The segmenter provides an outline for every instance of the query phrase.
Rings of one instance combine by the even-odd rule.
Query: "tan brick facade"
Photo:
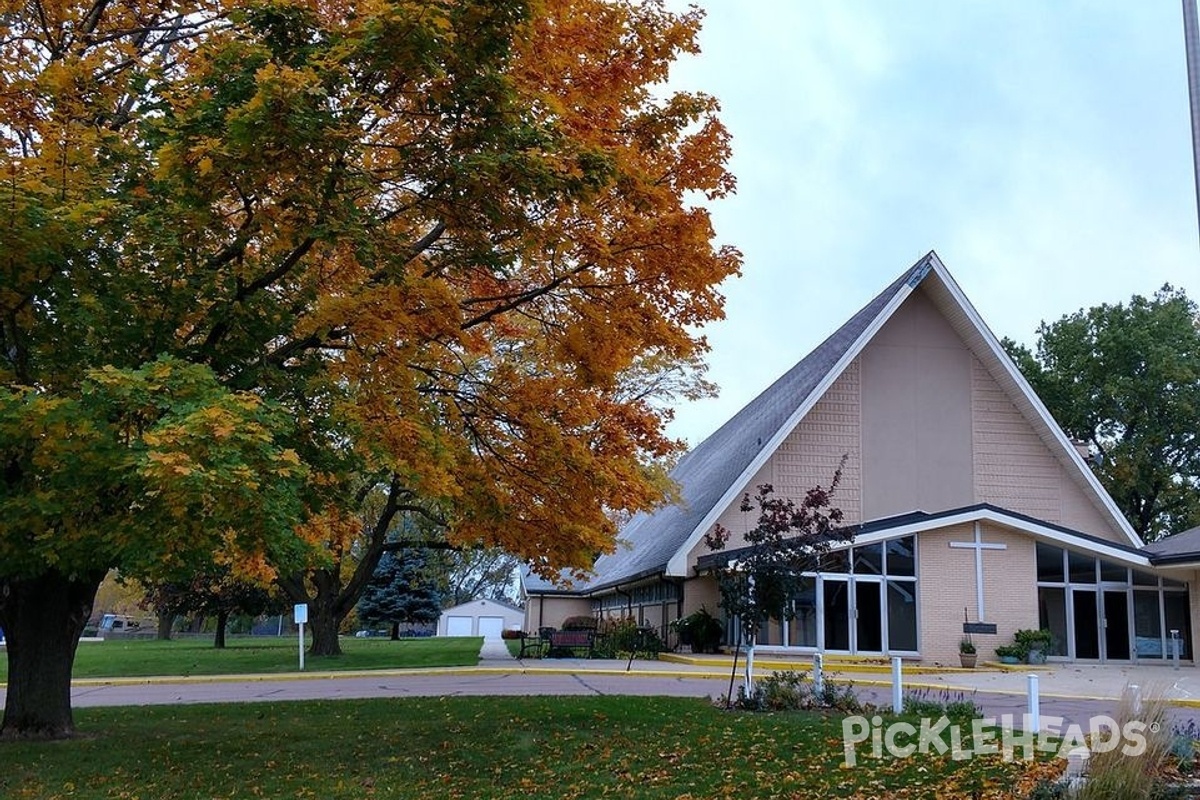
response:
[[[979,360],[973,357],[972,387],[975,494],[978,502],[984,502],[1078,530],[1122,544],[1129,544],[1128,540],[1101,511],[1094,500],[1067,472]]]
[[[964,608],[971,622],[979,621],[997,624],[997,635],[972,635],[981,660],[994,659],[995,646],[1011,643],[1013,634],[1019,628],[1038,628],[1035,549],[1033,540],[1029,536],[1001,530],[989,525],[981,525],[983,542],[1006,544],[1007,550],[986,550],[982,553],[984,581],[984,619],[980,620],[977,613],[975,555],[973,550],[950,548],[949,542],[973,542],[974,530],[971,524],[922,532],[918,537],[920,640],[922,661],[953,664],[958,662],[958,646],[963,636]]]
[[[835,497],[835,505],[842,510],[846,524],[856,524],[861,521],[861,467],[858,364],[854,361],[844,372],[748,484],[747,491],[753,496],[760,484],[772,484],[778,497],[802,498],[807,491],[817,485],[828,486],[843,456],[848,456]],[[734,549],[745,545],[744,535],[756,521],[756,514],[740,512],[740,496],[719,517],[717,523],[732,533],[726,549]],[[688,567],[693,569],[698,558],[709,552],[702,539],[689,554]]]

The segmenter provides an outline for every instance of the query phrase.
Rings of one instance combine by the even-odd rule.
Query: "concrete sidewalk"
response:
[[[489,649],[477,666],[258,674],[92,678],[74,680],[74,687],[130,685],[280,682],[432,676],[437,675],[580,675],[721,681],[728,685],[732,662],[724,667],[635,659],[630,666],[628,660],[585,659],[514,659],[503,644],[504,652]],[[1113,702],[1119,699],[1128,684],[1139,684],[1144,697],[1160,696],[1179,706],[1200,708],[1200,669],[1186,666],[1175,672],[1170,666],[1113,666],[1064,664],[1038,669],[1041,696]],[[919,673],[904,675],[904,688],[954,692],[1025,696],[1029,671],[977,670],[929,674]],[[825,669],[828,678],[861,686],[890,687],[890,675],[876,671],[866,672],[834,667]],[[760,677],[773,671],[756,664],[755,674]],[[808,665],[798,662],[788,668],[803,672]],[[737,676],[740,681],[743,666],[739,662]]]

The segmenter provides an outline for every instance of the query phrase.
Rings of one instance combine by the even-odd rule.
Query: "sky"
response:
[[[703,53],[678,61],[671,86],[714,94],[722,103],[721,118],[732,134],[737,195],[710,206],[719,243],[736,245],[744,255],[743,275],[724,284],[726,319],[708,326],[710,377],[720,387],[719,397],[679,405],[668,431],[694,447],[924,254],[937,253],[996,336],[1034,344],[1038,325],[1092,305],[1122,302],[1170,283],[1200,301],[1200,258],[1181,8],[1178,0],[1070,2],[1066,0],[699,0],[707,15],[700,41]]]

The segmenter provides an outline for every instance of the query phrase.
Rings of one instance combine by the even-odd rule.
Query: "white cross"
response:
[[[975,559],[977,606],[977,620],[982,622],[985,618],[984,607],[984,592],[982,550],[1007,550],[1007,545],[999,543],[986,543],[982,541],[981,527],[978,521],[974,525],[974,542],[950,542],[948,547],[974,549]]]

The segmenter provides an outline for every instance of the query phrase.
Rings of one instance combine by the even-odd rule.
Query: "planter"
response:
[[[998,657],[1001,664],[1018,664],[1020,663],[1019,659],[1015,656],[1004,655]]]
[[[963,668],[976,668],[978,653],[960,653],[960,663]]]
[[[1040,665],[1048,663],[1046,653],[1040,650],[1034,649],[1029,651],[1027,658],[1027,663],[1031,665]]]

